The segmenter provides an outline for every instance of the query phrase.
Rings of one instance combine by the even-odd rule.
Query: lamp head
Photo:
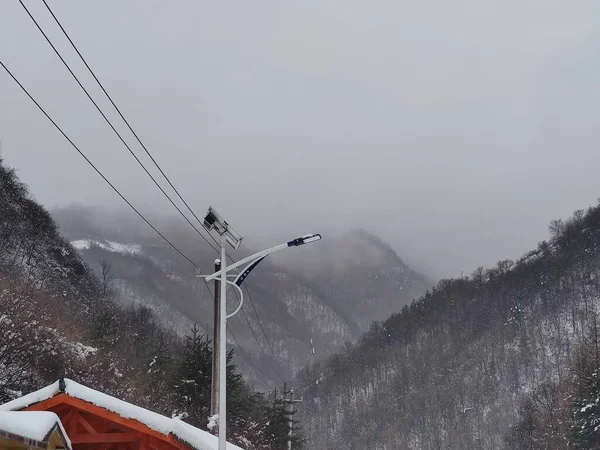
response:
[[[321,235],[317,233],[318,234],[308,234],[298,238],[292,240],[287,243],[288,247],[299,246],[320,240],[323,239]]]

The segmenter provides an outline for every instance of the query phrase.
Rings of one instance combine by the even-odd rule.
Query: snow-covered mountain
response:
[[[146,305],[117,305],[113,276],[105,263],[98,278],[82,259],[75,247],[62,236],[50,214],[31,197],[26,186],[18,180],[15,171],[5,166],[0,156],[0,403],[36,390],[65,376],[110,395],[169,417],[176,416],[195,426],[206,430],[210,413],[210,396],[212,348],[205,336],[196,328],[181,336],[163,327],[155,315]],[[286,408],[280,397],[257,391],[244,379],[234,361],[230,361],[227,368],[228,402],[228,439],[248,450],[277,450],[287,446],[288,434]],[[81,252],[101,251],[129,267],[130,260],[118,257],[137,257],[139,265],[131,267],[127,276],[134,280],[140,269],[147,278],[149,266],[159,273],[173,274],[174,268],[165,265],[157,269],[161,261],[159,251],[150,259],[143,252],[144,246],[121,244],[116,238],[104,239],[87,237],[73,242]],[[147,290],[169,287],[162,279],[149,277],[157,283]],[[297,448],[302,448],[302,432],[295,426]]]
[[[353,231],[337,236],[327,237],[317,245],[304,247],[294,252],[294,258],[264,260],[246,281],[252,299],[246,299],[243,312],[230,322],[238,341],[264,370],[266,376],[275,381],[277,377],[272,366],[289,378],[310,360],[310,339],[315,346],[317,358],[321,358],[340,348],[345,342],[354,340],[375,321],[398,311],[427,288],[429,284],[425,277],[411,270],[386,243],[365,231]],[[181,333],[187,332],[195,321],[206,333],[211,331],[213,305],[209,291],[191,266],[128,212],[97,210],[89,208],[71,207],[52,212],[61,230],[89,265],[99,271],[101,260],[110,264],[114,283],[120,294],[121,301],[143,303],[156,311],[166,324]],[[159,227],[207,273],[211,270],[216,253],[190,229],[173,220],[162,218]],[[257,249],[243,249],[238,258]],[[261,324],[269,340],[267,344],[261,328]]]
[[[469,276],[443,280],[414,303],[372,327],[358,342],[303,372],[298,380],[304,400],[300,414],[312,448],[345,449],[484,450],[525,450],[579,448],[600,448],[600,360],[598,330],[600,307],[600,204],[585,211],[577,211],[566,221],[553,221],[550,228],[553,237],[515,261],[501,261],[492,269],[479,268]]]

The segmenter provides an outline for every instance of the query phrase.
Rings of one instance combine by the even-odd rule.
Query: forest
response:
[[[551,237],[516,261],[504,260],[491,269],[478,268],[469,276],[443,280],[399,313],[373,325],[356,344],[349,344],[340,352],[300,373],[299,382],[304,388],[304,405],[302,417],[308,437],[318,436],[320,448],[377,449],[529,449],[600,448],[599,424],[600,420],[599,400],[600,394],[598,336],[600,281],[600,204],[586,210],[578,210],[567,220],[553,220],[549,227]],[[309,448],[316,448],[316,442],[309,441]]]

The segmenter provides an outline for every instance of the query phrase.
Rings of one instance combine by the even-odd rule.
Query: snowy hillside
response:
[[[556,221],[551,225],[552,239],[515,261],[501,261],[490,270],[478,269],[469,277],[442,281],[433,289],[401,312],[374,326],[355,345],[302,373],[298,383],[305,387],[302,414],[312,448],[433,450],[438,449],[565,449],[570,441],[577,448],[600,448],[598,399],[600,395],[598,377],[600,362],[598,331],[600,306],[600,205],[585,212],[579,210],[566,222]]]
[[[248,298],[245,305],[246,318],[239,316],[230,323],[238,341],[274,382],[278,377],[271,366],[290,377],[310,361],[310,339],[314,343],[317,358],[323,358],[367,329],[372,321],[396,312],[430,286],[426,279],[406,266],[387,244],[363,231],[328,237],[316,246],[289,253],[290,259],[266,259],[246,281],[261,324]],[[129,213],[73,207],[52,212],[62,230],[86,262],[99,273],[101,261],[110,263],[114,284],[119,292],[120,302],[146,305],[158,314],[166,325],[180,333],[186,333],[195,321],[205,331],[212,330],[212,301],[208,290],[191,268],[159,240],[138,225]],[[170,236],[174,236],[208,272],[216,255],[213,250],[177,222],[166,218],[160,227]],[[256,250],[243,249],[239,257]],[[261,326],[265,329],[270,342],[265,341]],[[319,271],[315,265],[306,261],[318,261]],[[269,342],[276,357],[270,353]],[[248,370],[249,377],[257,376]]]
[[[211,342],[198,328],[187,329],[185,334],[177,334],[163,326],[150,308],[142,304],[116,303],[115,282],[105,264],[98,277],[78,254],[76,248],[59,234],[57,226],[48,212],[33,200],[26,186],[19,181],[14,170],[7,169],[0,158],[0,404],[41,388],[65,376],[110,395],[158,413],[167,418],[175,416],[205,431],[210,413]],[[244,377],[234,362],[238,348],[232,345],[227,369],[228,403],[228,439],[248,450],[279,450],[287,442],[289,429],[284,404],[270,392],[258,392]],[[111,255],[124,263],[129,277],[136,280],[136,274],[157,293],[162,288],[178,286],[183,297],[188,294],[175,274],[180,273],[181,279],[197,281],[194,273],[178,272],[177,264],[162,257],[161,249],[126,239],[88,237],[73,240],[79,251],[94,254]],[[302,433],[297,428],[293,439],[298,449],[302,448]]]

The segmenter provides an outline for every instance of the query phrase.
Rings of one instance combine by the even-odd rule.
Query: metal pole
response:
[[[227,241],[224,233],[221,237],[221,258],[220,287],[220,312],[219,319],[220,323],[219,360],[219,420],[219,450],[226,450],[226,358],[226,304],[227,272],[226,249]]]
[[[287,392],[287,385],[288,384],[284,383],[284,387],[283,400],[286,405],[289,404],[289,411],[286,406],[285,412],[288,417],[288,432],[287,449],[290,450],[292,449],[292,445],[294,426],[294,404],[302,401],[302,399],[294,400],[294,391],[293,387]],[[286,397],[289,393],[289,398]]]
[[[310,342],[310,359],[308,369],[308,385],[309,389],[312,386],[311,371],[313,364],[313,358],[315,354],[315,351],[313,343],[313,339],[311,337]]]
[[[210,416],[213,416],[219,412],[219,386],[220,374],[219,370],[220,342],[220,289],[219,280],[215,280],[214,285],[214,312],[213,335],[212,371],[211,384],[211,403]],[[220,271],[221,267],[221,263],[219,259],[215,259],[214,265],[215,273]],[[213,434],[217,435],[218,427],[216,426],[211,430]]]
[[[291,388],[290,393],[290,410],[288,420],[288,425],[289,429],[288,436],[287,449],[290,450],[292,449],[292,445],[293,425],[294,403],[294,392],[293,388]]]

